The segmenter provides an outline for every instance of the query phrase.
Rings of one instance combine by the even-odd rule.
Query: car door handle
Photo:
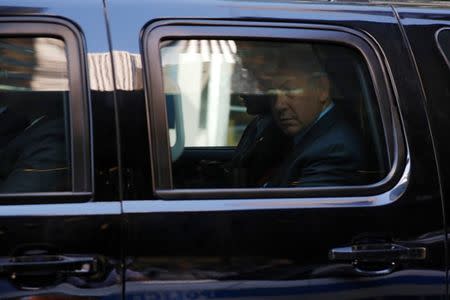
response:
[[[0,258],[0,273],[9,273],[7,274],[16,273],[41,272],[43,271],[48,272],[84,273],[89,273],[96,272],[97,266],[97,260],[93,257],[70,256],[56,255],[31,255],[29,256],[19,256],[11,258]]]
[[[371,262],[388,262],[399,261],[420,260],[424,260],[427,255],[426,247],[408,247],[401,245],[389,243],[381,243],[379,244],[362,244],[345,247],[335,248],[329,251],[329,259],[334,261]]]

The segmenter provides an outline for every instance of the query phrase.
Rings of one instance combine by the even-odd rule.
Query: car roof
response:
[[[352,4],[357,4],[386,5],[400,5],[415,6],[450,7],[450,0],[438,0],[440,1],[432,0],[226,0],[224,1],[237,2],[250,2],[279,3],[297,3],[320,4],[329,3]]]

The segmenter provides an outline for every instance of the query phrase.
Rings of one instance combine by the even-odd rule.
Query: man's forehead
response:
[[[300,62],[294,60],[285,64],[273,65],[269,62],[260,65],[259,68],[254,69],[253,72],[257,78],[264,80],[270,80],[270,79],[278,81],[295,80],[301,81],[302,80],[306,80],[315,74],[320,74],[324,73],[319,65],[309,62]]]
[[[297,84],[306,83],[308,78],[308,74],[304,72],[300,71],[294,71],[290,72],[280,70],[276,72],[271,72],[263,74],[262,73],[260,77],[263,81],[268,82],[270,82],[277,85],[292,84]]]

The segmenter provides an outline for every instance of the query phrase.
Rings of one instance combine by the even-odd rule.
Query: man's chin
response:
[[[302,129],[296,126],[286,126],[288,127],[283,127],[282,130],[284,134],[290,137],[293,137],[298,134],[301,130]]]

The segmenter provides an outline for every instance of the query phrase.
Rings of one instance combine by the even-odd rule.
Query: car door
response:
[[[448,7],[442,6],[432,6],[419,10],[418,8],[405,6],[406,7],[395,7],[398,12],[400,21],[405,29],[405,38],[410,42],[410,50],[414,55],[418,70],[421,76],[421,82],[424,95],[427,100],[427,108],[429,112],[429,117],[433,135],[439,159],[439,165],[443,190],[444,195],[448,195],[448,168],[447,155],[449,147],[444,128],[448,123],[449,108],[448,104],[449,94],[448,86],[449,70],[449,40],[450,16]],[[448,205],[446,205],[446,216],[448,216]]]
[[[187,299],[234,298],[303,299],[330,298],[335,299],[440,298],[446,295],[444,252],[445,241],[442,204],[436,160],[417,72],[403,42],[401,30],[391,7],[326,4],[216,1],[200,2],[166,2],[146,1],[131,4],[112,0],[108,5],[115,65],[120,67],[115,76],[122,88],[119,95],[121,128],[124,193],[123,207],[127,236],[125,252],[125,296],[129,299]],[[247,175],[253,170],[242,165],[219,164],[214,167],[216,177],[211,176],[200,162],[192,161],[195,168],[185,170],[176,166],[181,153],[193,146],[208,160],[209,154],[227,144],[239,155],[243,124],[249,128],[252,121],[241,104],[238,117],[233,109],[235,96],[246,98],[260,95],[270,99],[272,113],[281,111],[277,106],[282,96],[300,97],[307,91],[326,91],[327,105],[308,127],[314,133],[338,108],[345,112],[344,123],[331,127],[332,132],[345,123],[357,136],[344,134],[330,142],[333,146],[324,150],[321,145],[330,140],[323,138],[307,160],[303,151],[312,143],[311,132],[307,138],[296,131],[290,142],[303,147],[295,148],[302,156],[295,157],[293,152],[283,152],[279,142],[266,145],[254,167],[270,166],[256,181]],[[332,168],[322,162],[341,156],[336,149],[355,153],[344,163]],[[172,115],[178,110],[167,99],[174,94],[179,98],[180,126],[172,126]],[[271,114],[286,136],[294,126],[292,122]],[[301,169],[299,161],[305,166],[315,161],[326,173]],[[297,78],[297,85],[279,82],[283,76]],[[238,172],[238,185],[232,178],[230,186],[218,186]],[[357,140],[361,142],[363,150],[353,151]],[[357,157],[362,157],[366,167],[358,167]],[[148,140],[139,140],[140,134],[147,131]],[[258,113],[256,118],[266,119],[266,114]],[[312,80],[301,85],[304,76]],[[247,181],[240,181],[242,173]]]
[[[100,59],[91,53],[109,54],[102,1],[81,1],[75,5],[53,1],[42,4],[3,3],[0,7],[0,51],[2,75],[0,93],[2,132],[1,136],[0,239],[0,299],[118,299],[122,298],[120,242],[120,207],[113,170],[117,165],[115,154],[115,135],[106,132],[114,128],[113,106],[108,103],[112,98],[113,86],[101,88],[96,82],[112,82],[111,77],[94,70]],[[94,148],[94,144],[110,148],[106,154],[101,146]],[[106,59],[103,68],[111,65]],[[99,130],[104,125],[111,129]]]

